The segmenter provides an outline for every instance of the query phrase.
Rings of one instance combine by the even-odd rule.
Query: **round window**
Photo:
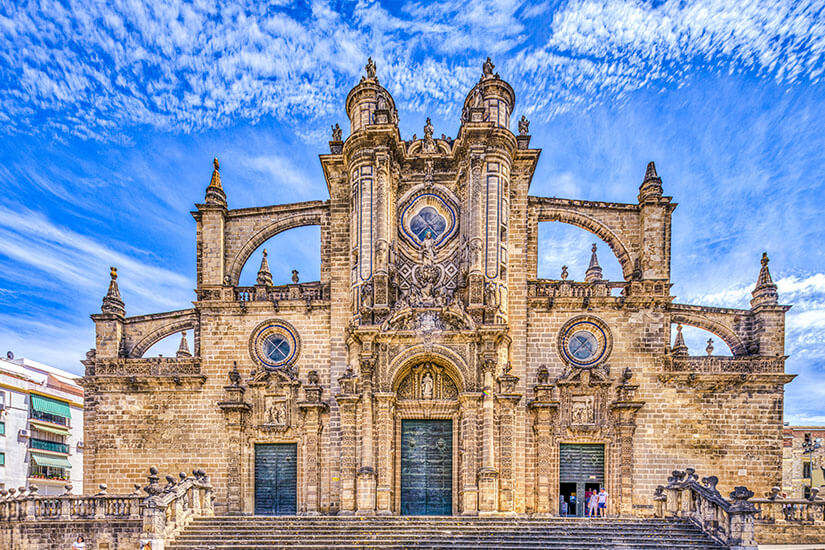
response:
[[[250,356],[260,364],[269,368],[279,368],[288,367],[295,362],[299,352],[299,341],[292,326],[283,321],[268,321],[258,325],[251,335],[250,342]]]
[[[263,342],[263,352],[266,357],[271,363],[276,364],[282,363],[289,358],[291,350],[291,345],[283,335],[279,334],[271,334],[266,336]]]
[[[578,317],[567,322],[559,333],[559,351],[565,361],[581,368],[591,368],[602,362],[608,357],[612,344],[609,330],[602,320],[592,317]]]

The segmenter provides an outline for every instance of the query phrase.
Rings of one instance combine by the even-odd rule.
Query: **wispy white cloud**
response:
[[[68,134],[93,139],[125,138],[125,129],[147,125],[164,131],[187,132],[269,117],[287,121],[328,118],[348,89],[356,82],[366,56],[373,55],[379,63],[379,75],[402,106],[415,111],[430,103],[447,112],[455,110],[477,76],[480,62],[487,54],[500,58],[502,75],[513,82],[535,115],[543,118],[608,99],[620,101],[633,91],[658,82],[678,83],[700,67],[718,71],[751,71],[787,84],[821,80],[825,40],[821,0],[761,2],[757,0],[733,3],[722,0],[651,3],[629,0],[574,0],[554,12],[549,27],[534,23],[550,6],[510,0],[488,0],[477,2],[403,3],[395,12],[372,0],[332,5],[318,0],[306,11],[281,2],[212,5],[175,0],[160,3],[49,1],[38,3],[11,4],[0,10],[0,38],[16,47],[0,51],[0,113],[7,132],[31,132],[34,125],[58,138]]]

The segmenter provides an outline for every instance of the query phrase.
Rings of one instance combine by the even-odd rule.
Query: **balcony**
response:
[[[69,455],[69,446],[64,443],[55,442],[32,438],[30,441],[30,449],[41,450],[45,451],[65,454]]]
[[[39,411],[35,410],[31,410],[31,414],[30,419],[59,425],[69,428],[69,419],[64,417]]]

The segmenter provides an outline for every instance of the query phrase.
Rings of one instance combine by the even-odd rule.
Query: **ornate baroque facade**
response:
[[[625,204],[531,196],[528,191],[541,150],[530,148],[529,124],[522,116],[517,135],[509,130],[516,95],[488,61],[464,104],[458,138],[436,138],[428,119],[423,138],[401,139],[394,100],[377,80],[373,63],[345,100],[351,131],[345,142],[336,124],[329,153],[319,156],[331,197],[324,201],[229,210],[217,162],[203,203],[197,205],[197,297],[193,309],[127,318],[114,273],[96,324],[96,346],[86,358],[86,486],[107,482],[111,491],[129,492],[151,463],[168,472],[201,467],[211,473],[219,511],[230,513],[376,514],[557,514],[560,494],[581,493],[593,484],[606,487],[613,513],[651,515],[653,490],[675,468],[692,467],[763,493],[782,480],[783,387],[792,377],[784,373],[784,314],[764,256],[749,310],[674,304],[670,275],[672,202],[650,162],[635,203]],[[621,265],[624,281],[604,281],[594,250],[585,281],[537,279],[538,224],[549,220],[579,226],[607,243]],[[255,287],[239,287],[240,272],[255,250],[277,233],[307,224],[321,226],[321,281],[274,286],[264,254]],[[733,357],[689,355],[680,334],[671,348],[671,331],[683,325],[705,328],[730,346]],[[178,357],[144,358],[143,354],[158,340],[183,330],[195,335],[191,354],[184,335]]]

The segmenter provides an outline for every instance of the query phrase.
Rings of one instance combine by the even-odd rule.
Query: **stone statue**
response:
[[[342,130],[338,124],[337,122],[332,128],[332,141],[342,141]]]
[[[377,110],[387,110],[388,108],[388,102],[386,97],[384,93],[379,93],[377,99]]]
[[[566,280],[568,276],[568,270],[566,265],[565,265],[563,266],[562,267],[561,274],[561,278],[562,280]]]
[[[425,138],[427,138],[432,139],[434,128],[429,117],[427,117],[426,122],[424,129]]]
[[[422,377],[421,384],[422,399],[433,399],[434,382],[431,374],[428,372]]]
[[[434,246],[435,242],[432,237],[432,233],[428,230],[426,233],[421,246],[421,262],[425,265],[435,265],[435,253]]]
[[[487,58],[483,65],[483,75],[486,76],[492,76],[494,67],[494,65],[491,61],[490,57],[487,57]]]
[[[519,134],[523,136],[529,134],[529,126],[530,122],[523,114],[520,120],[519,119],[518,126]]]
[[[370,56],[368,60],[366,67],[365,67],[367,78],[375,78],[376,74],[376,66],[374,62]]]

